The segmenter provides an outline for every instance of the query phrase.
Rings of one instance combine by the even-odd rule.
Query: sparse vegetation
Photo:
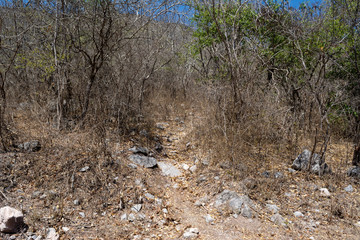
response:
[[[245,234],[253,239],[264,238],[297,239],[313,236],[325,239],[327,235],[340,239],[356,239],[360,232],[354,224],[360,220],[359,178],[347,176],[350,165],[358,165],[360,134],[360,2],[351,0],[301,4],[297,9],[290,7],[287,1],[217,1],[213,0],[113,1],[62,1],[6,1],[0,1],[0,167],[0,197],[2,205],[10,204],[23,210],[30,232],[44,235],[47,228],[54,227],[64,240],[97,237],[108,239],[134,239],[136,235],[151,239],[177,239],[192,223],[204,227],[210,234],[198,237],[220,239],[228,233],[215,230],[217,225],[232,231],[235,227],[224,220],[233,214],[232,209],[212,213],[207,202],[195,209],[193,202],[202,197],[214,198],[226,188],[248,195],[256,204],[255,216],[257,227],[229,233],[229,240]],[[147,147],[150,155],[184,169],[183,177],[170,179],[161,176],[159,169],[146,169],[128,165],[129,150],[133,146]],[[306,148],[324,160],[331,166],[332,174],[317,175],[304,171],[294,173],[288,170],[296,156]],[[287,218],[284,224],[292,233],[272,225],[270,213],[263,209],[269,203],[281,206],[279,213]],[[120,221],[124,213],[130,214],[132,204],[142,204],[146,217],[128,222]],[[293,218],[294,209],[302,211],[319,232],[305,231],[310,223]],[[200,223],[203,212],[216,215],[214,229]],[[25,142],[36,139],[42,144],[34,151],[24,147]],[[319,188],[329,188],[331,196],[321,195]],[[20,240],[27,237],[26,232],[16,235]],[[354,191],[344,191],[347,185],[354,187]],[[64,231],[62,226],[71,226],[71,232]]]

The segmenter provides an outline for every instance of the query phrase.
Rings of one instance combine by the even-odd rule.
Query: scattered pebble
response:
[[[67,232],[71,229],[67,227],[66,227],[62,227],[62,230],[65,232]]]
[[[148,199],[153,200],[155,199],[155,196],[149,193],[145,193],[145,197]]]
[[[82,172],[85,172],[91,168],[88,166],[86,166],[82,168],[78,171]]]
[[[188,228],[187,230],[186,228],[184,235],[183,233],[183,238],[188,239],[193,239],[198,237],[199,231],[197,228]]]
[[[135,212],[136,212],[136,213],[140,211],[142,207],[142,204],[136,204],[130,209]]]
[[[331,195],[328,189],[326,188],[322,188],[318,189],[320,190],[320,195],[323,196],[327,197]]]
[[[206,222],[212,224],[214,224],[215,219],[209,214],[208,213],[205,217]]]
[[[197,170],[197,166],[195,165],[192,166],[192,168],[191,166],[189,170],[193,173]]]
[[[294,216],[297,217],[303,217],[304,216],[303,213],[299,212],[301,211],[296,211],[295,213],[294,211]]]
[[[85,213],[83,212],[79,212],[79,215],[83,218],[85,218]]]
[[[120,216],[120,220],[124,221],[127,220],[127,214],[125,213]]]
[[[74,205],[80,205],[80,201],[77,199],[76,198],[73,202]]]
[[[135,215],[132,213],[130,213],[128,217],[128,220],[131,222],[135,221],[136,219]]]
[[[190,167],[188,166],[190,165],[184,164],[182,166],[185,171],[189,170]]]
[[[47,233],[46,240],[57,240],[59,239],[59,235],[54,228],[49,228],[47,231]]]
[[[349,185],[343,189],[347,192],[353,192],[354,191],[354,187],[353,189],[352,185]]]
[[[165,208],[163,208],[162,211],[163,213],[168,214],[168,210]]]

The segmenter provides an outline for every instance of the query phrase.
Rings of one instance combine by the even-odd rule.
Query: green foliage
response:
[[[45,49],[36,48],[30,52],[17,54],[16,59],[16,69],[31,69],[35,71],[40,71],[40,72],[39,76],[41,81],[43,81],[47,78],[51,76],[55,71],[55,63],[54,58],[51,47],[49,44]],[[64,60],[65,56],[61,56],[60,54],[57,56],[59,61]]]

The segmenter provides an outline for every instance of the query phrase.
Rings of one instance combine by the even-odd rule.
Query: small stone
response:
[[[209,214],[208,213],[205,217],[206,222],[212,224],[214,223],[215,219]]]
[[[327,197],[331,195],[328,189],[326,188],[322,188],[318,189],[320,190],[320,195],[323,196]]]
[[[296,173],[296,170],[292,169],[293,168],[288,168],[288,171],[291,173]]]
[[[136,212],[136,213],[140,211],[142,207],[142,204],[136,204],[130,209],[135,212]]]
[[[85,213],[83,212],[79,212],[79,215],[83,218],[85,218]]]
[[[24,218],[23,213],[18,210],[7,206],[0,208],[0,232],[7,233],[15,233],[19,231],[24,225]]]
[[[40,150],[41,149],[41,145],[39,141],[37,140],[32,140],[28,142],[26,142],[24,143],[19,145],[19,148],[24,149],[26,151],[31,152],[35,152]]]
[[[190,167],[188,166],[190,165],[184,164],[182,166],[185,171],[189,170]]]
[[[197,170],[197,166],[195,165],[192,166],[192,168],[191,166],[189,170],[193,173]]]
[[[62,227],[62,230],[65,232],[67,232],[71,229],[67,227],[66,227]]]
[[[188,228],[183,235],[183,238],[188,239],[193,239],[198,237],[199,232],[197,228]]]
[[[47,234],[45,240],[57,240],[59,239],[59,235],[54,228],[50,228],[47,230]]]
[[[261,174],[261,175],[267,178],[271,177],[270,176],[270,172],[266,171]]]
[[[131,222],[135,221],[136,219],[135,215],[132,213],[130,213],[128,217],[128,220]]]
[[[267,209],[273,213],[276,214],[274,213],[278,213],[279,209],[279,207],[273,204],[266,204]]]
[[[78,171],[82,172],[85,172],[91,168],[88,166],[86,166],[82,168]]]
[[[153,200],[155,199],[155,196],[149,193],[145,193],[145,197],[148,199]]]
[[[355,226],[360,228],[360,221],[359,221],[353,225],[355,225]]]
[[[215,176],[214,178],[215,180],[219,180],[221,178],[219,176]]]
[[[165,127],[163,123],[157,123],[156,125],[156,129],[157,128],[161,130],[165,130]]]
[[[275,178],[278,179],[283,177],[283,173],[279,172],[275,172],[274,175]]]
[[[286,197],[291,197],[293,195],[291,193],[287,192],[284,194]]]
[[[120,216],[120,220],[124,221],[127,220],[127,214],[125,213]]]
[[[282,226],[286,226],[285,221],[285,219],[278,213],[275,214],[271,217],[271,221],[278,225]]]
[[[144,156],[142,155],[134,154],[129,156],[129,160],[136,164],[137,164],[146,168],[152,168],[156,166],[157,164],[157,160],[155,158],[151,157]]]
[[[181,171],[176,168],[175,166],[170,163],[161,162],[157,162],[158,166],[162,171],[163,175],[173,177],[177,177],[181,175]]]
[[[209,160],[208,159],[204,159],[200,162],[205,166],[208,166],[209,164]]]
[[[176,182],[172,187],[175,189],[179,189],[179,186]]]
[[[295,211],[297,212],[294,212],[294,216],[297,217],[302,217],[305,215],[299,211]]]
[[[143,147],[139,147],[135,146],[131,148],[128,150],[136,154],[138,153],[143,154],[147,156],[150,152],[147,148]]]
[[[353,189],[352,185],[349,185],[343,189],[347,192],[353,192],[354,191],[354,187]]]
[[[76,198],[73,202],[73,204],[77,206],[78,205],[80,205],[80,201],[77,199]]]
[[[144,214],[140,213],[139,212],[136,216],[136,220],[141,221],[145,219],[146,217]]]

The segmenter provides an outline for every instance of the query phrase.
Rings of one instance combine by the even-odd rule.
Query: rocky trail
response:
[[[79,151],[68,151],[64,158],[63,153],[68,146],[56,149],[3,154],[2,206],[10,206],[21,210],[27,227],[13,234],[1,233],[1,239],[176,239],[345,239],[360,239],[360,194],[358,181],[348,177],[342,179],[339,186],[331,185],[332,181],[291,169],[291,161],[282,161],[266,164],[254,174],[241,179],[233,177],[227,163],[221,165],[213,164],[210,157],[191,140],[190,134],[196,127],[196,115],[184,120],[177,118],[157,122],[152,133],[155,140],[145,146],[135,138],[119,143],[108,141],[108,157],[96,159],[82,148],[83,144],[79,139],[77,146],[75,136],[71,135],[72,146]],[[1,217],[0,231],[7,223],[5,218]],[[338,160],[335,149],[329,149],[334,152],[332,165]],[[142,129],[139,134],[147,139],[149,133]],[[55,139],[53,144],[59,144]]]

